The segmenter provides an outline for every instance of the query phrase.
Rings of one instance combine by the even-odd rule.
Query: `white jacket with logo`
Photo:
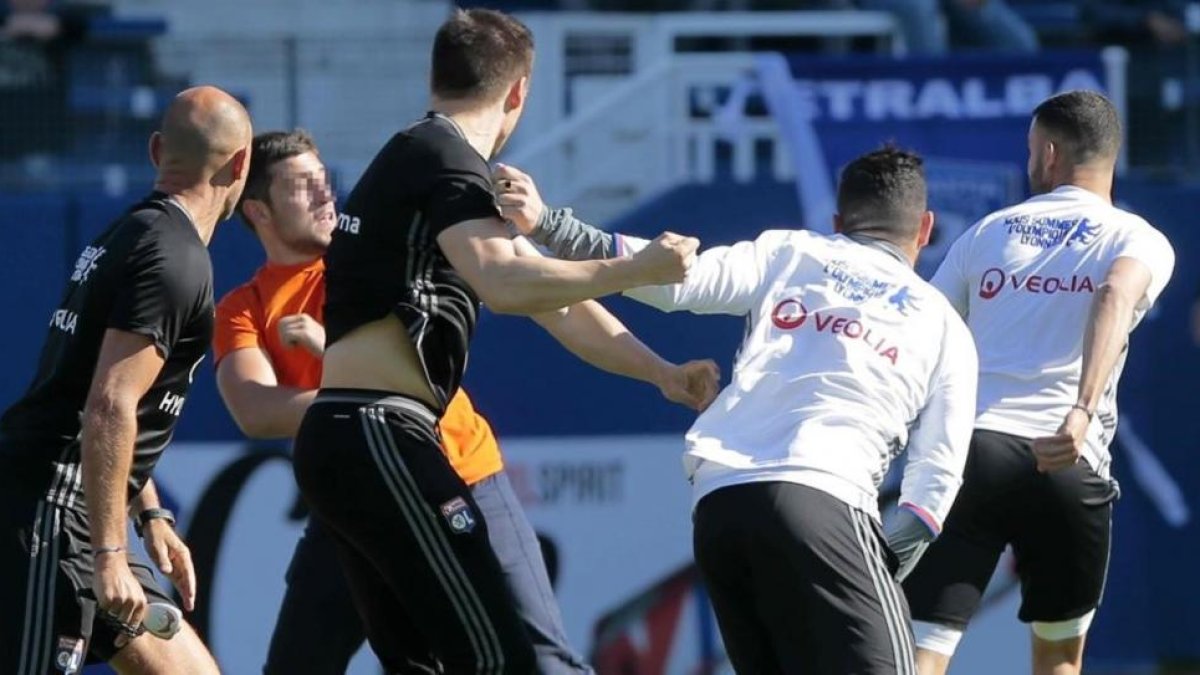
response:
[[[1139,216],[1117,208],[1092,192],[1073,186],[1065,186],[987,216],[956,240],[931,283],[942,291],[967,322],[976,341],[980,359],[977,427],[1029,438],[1054,434],[1078,397],[1084,336],[1094,294],[1117,257],[1129,257],[1145,263],[1152,275],[1150,287],[1135,309],[1135,327],[1167,284],[1174,266],[1174,252],[1168,240]],[[1084,457],[1099,475],[1108,477],[1110,458],[1108,450],[1117,422],[1116,389],[1127,351],[1118,362],[1088,431]]]
[[[974,419],[977,359],[970,333],[950,304],[893,252],[838,235],[824,236],[805,231],[766,231],[754,241],[703,251],[683,284],[635,289],[625,294],[659,309],[747,316],[747,333],[736,360],[731,383],[696,421],[686,436],[685,470],[694,485],[695,501],[716,489],[745,482],[780,481],[812,486],[878,518],[878,488],[893,458],[908,447],[901,497],[937,533],[959,489]],[[639,249],[646,241],[618,235],[618,251]]]

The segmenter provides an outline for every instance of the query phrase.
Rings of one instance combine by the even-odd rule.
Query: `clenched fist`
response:
[[[92,587],[102,619],[114,626],[121,633],[117,636],[116,643],[119,648],[139,634],[147,603],[143,588],[132,572],[122,550],[112,553],[103,553],[95,557],[95,568]]]
[[[702,413],[713,402],[720,390],[720,369],[713,360],[700,360],[669,367],[658,385],[664,397],[673,402],[680,404]]]
[[[282,317],[277,324],[281,341],[290,348],[302,347],[318,358],[323,356],[325,343],[325,331],[322,325],[306,313],[300,313]]]
[[[683,282],[687,271],[695,261],[696,253],[700,243],[698,239],[665,231],[643,249],[633,255],[633,260],[638,263],[639,271],[644,277],[644,285],[665,285]]]

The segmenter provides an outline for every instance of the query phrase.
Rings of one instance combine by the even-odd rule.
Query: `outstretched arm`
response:
[[[703,411],[719,392],[719,370],[714,362],[707,360],[676,365],[664,359],[633,335],[620,321],[596,301],[585,301],[557,311],[538,314],[531,317],[565,347],[584,361],[602,370],[652,384],[658,387],[666,399]],[[540,257],[540,253],[525,240],[519,238],[513,241],[520,256]]]
[[[501,313],[529,315],[559,309],[575,303],[619,292],[647,284],[672,283],[683,279],[699,244],[698,240],[668,233],[651,242],[639,255],[609,260],[574,261],[518,256],[508,233],[499,219],[490,218],[458,223],[441,232],[436,239],[450,263],[492,310]]]
[[[685,311],[742,315],[752,310],[762,284],[768,261],[774,248],[782,243],[783,232],[766,232],[756,241],[709,249],[698,256],[683,282],[665,285],[647,285],[624,292],[627,296],[664,311]],[[525,234],[557,256],[567,259],[619,259],[629,255],[640,256],[651,243],[639,238],[604,232],[574,217],[568,209],[551,209],[545,206],[531,177],[513,167],[500,165],[493,177],[502,213],[519,233]]]
[[[566,260],[592,260],[619,257],[616,237],[574,217],[570,208],[554,209],[544,204],[532,178],[516,168],[502,164],[497,166],[493,178],[501,213],[519,233],[547,249],[556,257]]]

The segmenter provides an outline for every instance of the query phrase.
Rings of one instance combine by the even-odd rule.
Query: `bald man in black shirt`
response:
[[[0,617],[0,672],[27,675],[79,672],[85,662],[107,661],[122,673],[217,673],[216,664],[193,630],[186,625],[170,641],[140,633],[147,602],[171,603],[144,563],[129,555],[126,519],[132,515],[158,566],[178,587],[188,610],[194,601],[194,576],[188,551],[172,530],[173,517],[158,507],[149,476],[171,437],[194,374],[211,341],[213,315],[212,272],[207,247],[217,223],[231,214],[243,188],[250,157],[251,123],[243,106],[219,88],[199,87],[179,93],[166,112],[161,129],[151,137],[151,155],[158,172],[154,191],[127,211],[78,255],[60,305],[52,312],[35,379],[23,397],[0,418],[0,597],[6,610]]]

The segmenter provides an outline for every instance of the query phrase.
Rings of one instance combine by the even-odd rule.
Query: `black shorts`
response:
[[[694,555],[714,608],[729,660],[738,674],[781,675],[788,673],[852,673],[856,675],[915,675],[915,651],[908,613],[901,590],[893,577],[898,561],[888,548],[878,523],[872,517],[819,490],[781,481],[737,485],[716,490],[700,499],[694,514]]]
[[[40,675],[76,672],[81,664],[108,661],[116,652],[116,630],[96,617],[97,610],[92,591],[94,567],[86,514],[82,509],[61,507],[34,496],[24,496],[10,492],[0,497],[3,541],[0,546],[0,605],[6,609],[0,615],[0,672],[18,675]],[[142,587],[149,602],[174,603],[158,585],[148,564],[130,557],[130,568]]]
[[[1013,546],[1023,598],[1018,618],[1024,622],[1055,622],[1077,618],[1098,607],[1103,593],[1109,556],[1112,505],[1118,494],[1115,483],[1097,475],[1083,459],[1068,469],[1039,474],[1028,439],[992,431],[978,430],[973,435],[962,486],[939,538],[932,544],[904,584],[914,619],[964,629],[978,608],[1002,552],[1007,545]]]
[[[498,673],[528,675],[536,670],[533,644],[522,623],[499,560],[490,543],[487,525],[470,489],[450,466],[439,441],[436,415],[419,401],[381,392],[323,389],[305,414],[294,446],[294,469],[301,494],[336,544],[341,565],[371,646],[389,672]]]

